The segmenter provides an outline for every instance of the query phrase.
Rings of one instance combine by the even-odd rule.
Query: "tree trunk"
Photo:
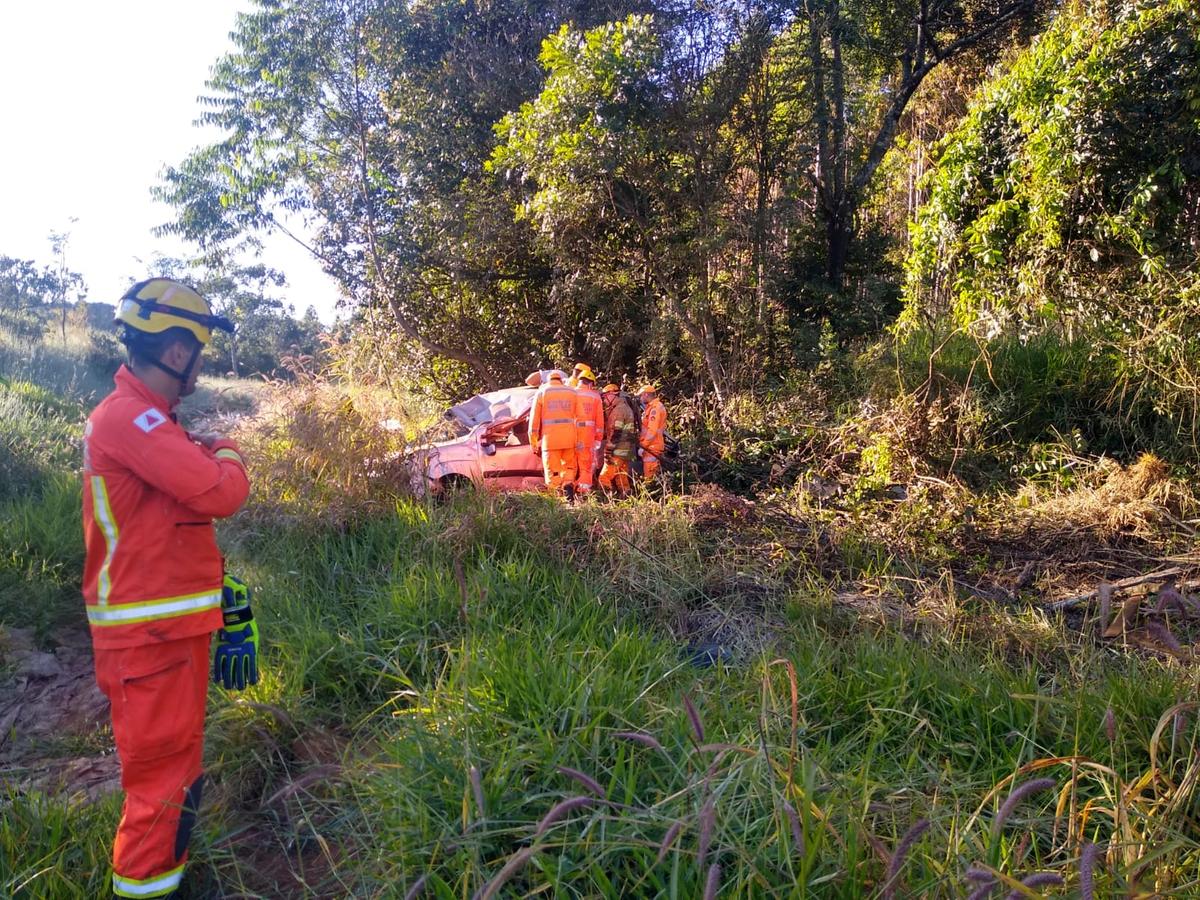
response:
[[[827,258],[826,259],[826,278],[834,291],[843,288],[846,266],[853,235],[852,223],[853,215],[841,209],[825,212]],[[843,207],[850,204],[842,204]]]

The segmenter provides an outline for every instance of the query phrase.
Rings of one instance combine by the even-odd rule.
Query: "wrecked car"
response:
[[[424,495],[471,484],[498,491],[539,490],[544,488],[542,462],[529,441],[529,416],[536,392],[535,388],[521,386],[477,395],[447,410],[444,416],[463,431],[458,437],[418,447],[409,455],[413,493]]]
[[[456,437],[416,447],[407,455],[412,491],[419,496],[439,494],[448,489],[473,485],[496,491],[539,491],[545,488],[542,460],[530,444],[529,419],[537,388],[523,385],[477,395],[447,410],[443,416],[460,432]],[[679,442],[668,433],[663,465],[667,471],[676,468],[679,457]]]

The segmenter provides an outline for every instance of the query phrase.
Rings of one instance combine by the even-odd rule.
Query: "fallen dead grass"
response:
[[[1123,466],[1109,459],[1099,460],[1081,485],[1073,490],[1042,499],[1030,508],[1028,515],[1045,534],[1070,537],[1081,531],[1100,541],[1110,542],[1124,538],[1135,538],[1150,544],[1160,543],[1165,532],[1175,527],[1191,528],[1182,521],[1196,512],[1198,504],[1196,496],[1185,482],[1172,477],[1169,466],[1154,454],[1145,453],[1129,466]]]

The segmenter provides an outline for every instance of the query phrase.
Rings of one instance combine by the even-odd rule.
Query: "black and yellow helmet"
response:
[[[158,334],[170,328],[183,328],[192,333],[203,346],[211,342],[213,328],[233,333],[234,327],[227,317],[213,315],[210,305],[197,291],[183,283],[168,278],[158,277],[134,283],[117,304],[116,320],[128,329],[145,334]]]

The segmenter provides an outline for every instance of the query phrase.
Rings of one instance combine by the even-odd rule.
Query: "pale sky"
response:
[[[178,164],[192,148],[215,136],[194,126],[211,65],[228,50],[237,12],[249,8],[248,0],[43,0],[6,4],[0,22],[0,254],[51,264],[50,231],[70,231],[66,265],[84,276],[90,301],[114,302],[133,281],[143,278],[155,253],[186,257],[193,250],[176,239],[155,237],[150,229],[171,219],[171,209],[152,200],[149,192],[164,164]],[[334,318],[337,289],[308,253],[284,236],[268,237],[262,261],[286,273],[289,284],[283,295],[300,316],[312,304],[327,324]]]

